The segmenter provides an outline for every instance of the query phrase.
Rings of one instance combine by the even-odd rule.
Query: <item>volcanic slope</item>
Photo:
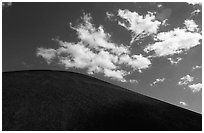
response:
[[[97,79],[86,75],[69,72],[45,70],[31,70],[29,71],[3,72],[2,77],[2,130],[7,131],[30,131],[39,130],[37,131],[52,130],[54,131],[59,130],[92,131],[106,131],[110,130],[121,131],[127,130],[146,131],[151,130],[155,131],[160,130],[164,131],[169,130],[177,131],[178,130],[202,130],[202,115],[165,102],[142,95],[103,81]]]

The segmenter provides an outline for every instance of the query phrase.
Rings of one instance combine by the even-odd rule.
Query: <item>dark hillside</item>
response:
[[[2,129],[8,131],[14,130],[18,131],[21,130],[25,131],[40,130],[97,130],[95,131],[104,130],[117,130],[115,131],[124,130],[175,130],[202,130],[202,118],[201,114],[196,113],[170,104],[145,96],[111,84],[88,76],[71,72],[36,70],[32,71],[3,72],[2,76],[2,102]]]

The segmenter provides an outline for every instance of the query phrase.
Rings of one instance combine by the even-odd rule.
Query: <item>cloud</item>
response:
[[[158,33],[155,39],[157,41],[153,44],[151,44],[145,47],[144,51],[148,53],[151,51],[154,51],[154,53],[153,57],[159,57],[171,55],[178,54],[188,50],[200,44],[200,42],[199,42],[202,38],[201,34],[193,32],[190,32],[186,29],[174,28],[176,29],[166,32],[162,32]]]
[[[110,20],[112,20],[112,19],[114,16],[114,14],[110,12],[107,11],[106,13],[106,17]]]
[[[125,64],[132,67],[134,70],[139,70],[140,73],[141,71],[141,69],[147,69],[151,63],[151,62],[147,57],[143,57],[140,53],[140,55],[132,55],[132,57],[128,56],[130,55],[125,54],[123,55],[121,55],[119,59],[119,64]]]
[[[103,26],[95,27],[92,22],[93,20],[90,14],[85,14],[81,18],[82,22],[75,26],[70,23],[70,27],[77,32],[77,34],[79,41],[75,43],[76,42],[68,42],[57,39],[52,39],[60,46],[56,49],[48,48],[38,48],[36,54],[46,60],[48,64],[55,61],[55,63],[65,67],[65,69],[74,68],[82,69],[86,69],[88,74],[101,73],[105,76],[122,82],[126,82],[124,76],[131,73],[122,69],[120,65],[125,64],[132,67],[134,71],[135,70],[141,71],[143,69],[147,69],[151,63],[149,59],[140,55],[131,55],[131,53],[128,46],[124,46],[123,44],[117,45],[119,44],[114,43],[110,40],[111,35],[105,32]],[[123,58],[125,56],[129,57],[130,63],[124,61]]]
[[[202,5],[202,2],[200,1],[188,1],[187,3],[191,5],[198,5],[196,4],[201,5]]]
[[[163,7],[163,6],[161,3],[156,6],[159,8]]]
[[[186,85],[194,80],[194,77],[190,76],[191,75],[187,75],[185,76],[179,79],[181,80],[178,82],[178,85]]]
[[[129,82],[132,83],[137,83],[138,84],[139,83],[138,80],[132,79],[130,79]]]
[[[181,101],[179,103],[184,106],[188,106],[189,105],[185,102]]]
[[[47,48],[38,48],[37,50],[37,54],[35,55],[43,57],[46,61],[49,65],[52,61],[52,58],[53,60],[56,56],[56,50],[51,48],[45,49]]]
[[[193,92],[199,92],[202,88],[202,84],[201,83],[197,83],[197,84],[188,85],[188,86],[192,91]]]
[[[177,64],[183,59],[179,57],[175,58],[177,59],[169,58],[167,59],[169,60],[171,64]]]
[[[127,73],[127,72],[123,70],[116,70],[104,69],[104,74],[106,77],[110,77],[117,80],[122,82],[126,82],[126,80],[122,77],[128,74]]]
[[[197,9],[192,12],[190,17],[191,17],[200,13],[202,11],[198,9]]]
[[[186,29],[193,32],[196,31],[198,31],[198,26],[195,22],[194,20],[186,20],[184,21],[185,27]]]
[[[165,80],[165,78],[157,78],[154,82],[149,85],[152,86],[153,86],[159,83],[160,82],[164,82]]]
[[[119,9],[118,12],[118,16],[124,21],[118,21],[118,24],[123,27],[130,31],[131,31],[132,35],[131,34],[132,38],[130,42],[131,43],[132,43],[136,40],[137,40],[146,36],[148,36],[152,34],[156,34],[158,30],[160,25],[161,25],[161,22],[157,21],[155,18],[155,17],[154,13],[150,12],[144,16],[140,15],[136,12],[132,12],[126,9],[124,10]]]
[[[197,66],[193,66],[192,69],[193,72],[195,69],[199,69],[203,67],[201,66],[195,65]]]

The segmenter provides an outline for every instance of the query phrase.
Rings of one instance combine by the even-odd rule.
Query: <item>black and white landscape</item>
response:
[[[2,127],[2,131],[100,131],[202,131],[202,97],[202,3],[196,2],[83,2],[49,2],[45,3],[41,2],[2,2],[2,9]]]
[[[155,131],[159,130],[166,131],[172,130],[175,131],[180,130],[184,131],[189,130],[193,130],[197,131],[202,129],[202,119],[201,114],[196,113],[158,100],[139,94],[109,83],[84,75],[70,72],[58,71],[19,71],[17,72],[7,72],[3,73],[3,123],[3,130],[13,131],[31,131],[35,130],[39,131],[50,130],[69,130],[88,131],[92,130],[97,131],[113,131],[111,130],[118,131],[147,131],[151,130]]]

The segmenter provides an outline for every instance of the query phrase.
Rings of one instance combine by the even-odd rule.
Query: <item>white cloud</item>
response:
[[[90,14],[85,14],[81,18],[83,22],[76,26],[72,26],[72,24],[69,26],[74,30],[76,30],[78,36],[79,42],[73,43],[75,42],[65,42],[58,39],[52,39],[59,44],[59,48],[55,49],[47,48],[49,49],[43,48],[38,48],[37,55],[42,57],[46,60],[49,65],[55,57],[58,64],[63,66],[67,69],[72,67],[82,69],[87,69],[87,73],[90,74],[99,73],[103,73],[107,77],[118,80],[122,82],[125,82],[124,76],[131,73],[125,71],[121,69],[120,64],[125,64],[131,66],[135,70],[141,71],[141,69],[147,69],[151,63],[149,59],[140,55],[130,55],[129,47],[122,45],[124,44],[118,45],[114,43],[110,40],[111,35],[105,32],[103,26],[96,27],[91,23],[93,20]],[[126,62],[121,60],[124,55],[126,55],[131,63]]]
[[[197,1],[193,0],[194,1],[187,1],[188,4],[194,5],[199,4],[197,5],[202,5],[202,2],[201,1]]]
[[[188,86],[192,91],[193,92],[198,92],[202,89],[202,85],[203,84],[200,83],[196,84],[188,85]]]
[[[198,26],[195,22],[194,20],[185,20],[184,22],[186,29],[193,32],[194,31],[198,31]]]
[[[106,77],[110,77],[114,79],[118,80],[122,82],[126,82],[127,81],[123,78],[126,74],[127,76],[127,72],[122,70],[116,70],[104,69],[104,73]]]
[[[154,82],[149,85],[152,86],[153,86],[159,83],[160,82],[164,82],[165,80],[165,78],[157,78]]]
[[[56,56],[56,50],[55,49],[47,48],[49,49],[43,48],[38,48],[37,51],[37,56],[40,56],[44,58],[48,64],[50,64],[53,58],[54,59]]]
[[[137,83],[138,84],[139,83],[138,80],[132,79],[130,79],[129,82],[132,83]]]
[[[190,76],[191,75],[187,75],[185,76],[179,79],[181,80],[178,82],[178,85],[186,85],[194,80],[194,77]]]
[[[160,8],[164,6],[162,4],[158,4],[157,7]]]
[[[114,14],[109,12],[106,12],[106,15],[109,20],[111,20],[114,16]]]
[[[201,34],[193,32],[189,32],[185,29],[175,28],[177,29],[172,30],[168,32],[161,32],[156,36],[155,40],[157,40],[158,41],[153,44],[148,45],[144,50],[146,52],[154,51],[155,53],[153,57],[158,57],[170,55],[178,54],[188,50],[200,44],[200,42],[199,42],[202,38]]]
[[[102,25],[101,25],[97,28],[95,28],[93,24],[91,22],[93,21],[91,16],[89,15],[91,14],[84,14],[84,16],[80,18],[83,20],[83,23],[80,24],[74,27],[73,27],[71,22],[70,25],[70,26],[72,29],[77,31],[78,37],[82,42],[84,45],[92,49],[96,49],[94,50],[99,51],[102,49],[111,50],[112,53],[119,55],[123,53],[129,53],[128,47],[126,47],[123,45],[122,44],[119,46],[111,42],[110,39],[111,35],[107,33],[106,34]]]
[[[185,102],[181,101],[179,103],[184,106],[188,106],[189,105]]]
[[[169,58],[167,59],[169,60],[171,64],[177,64],[183,59],[179,57],[175,58],[177,59]]]
[[[144,16],[140,15],[136,12],[132,12],[126,9],[124,10],[119,9],[118,12],[118,16],[124,20],[122,21],[118,21],[118,24],[122,26],[128,30],[132,32],[132,36],[131,43],[135,42],[134,41],[146,36],[157,33],[158,30],[160,25],[161,25],[161,22],[157,21],[154,14],[150,12]]]
[[[147,57],[143,57],[140,53],[140,55],[132,55],[132,57],[128,56],[130,55],[125,54],[123,55],[121,55],[119,59],[119,64],[125,64],[132,67],[134,70],[139,70],[140,73],[141,71],[141,69],[147,69],[151,63],[151,62]]]
[[[192,71],[196,69],[199,69],[203,67],[201,66],[195,65],[197,66],[193,66],[192,69]]]
[[[198,9],[197,9],[192,12],[190,17],[191,17],[200,13],[202,11]]]

